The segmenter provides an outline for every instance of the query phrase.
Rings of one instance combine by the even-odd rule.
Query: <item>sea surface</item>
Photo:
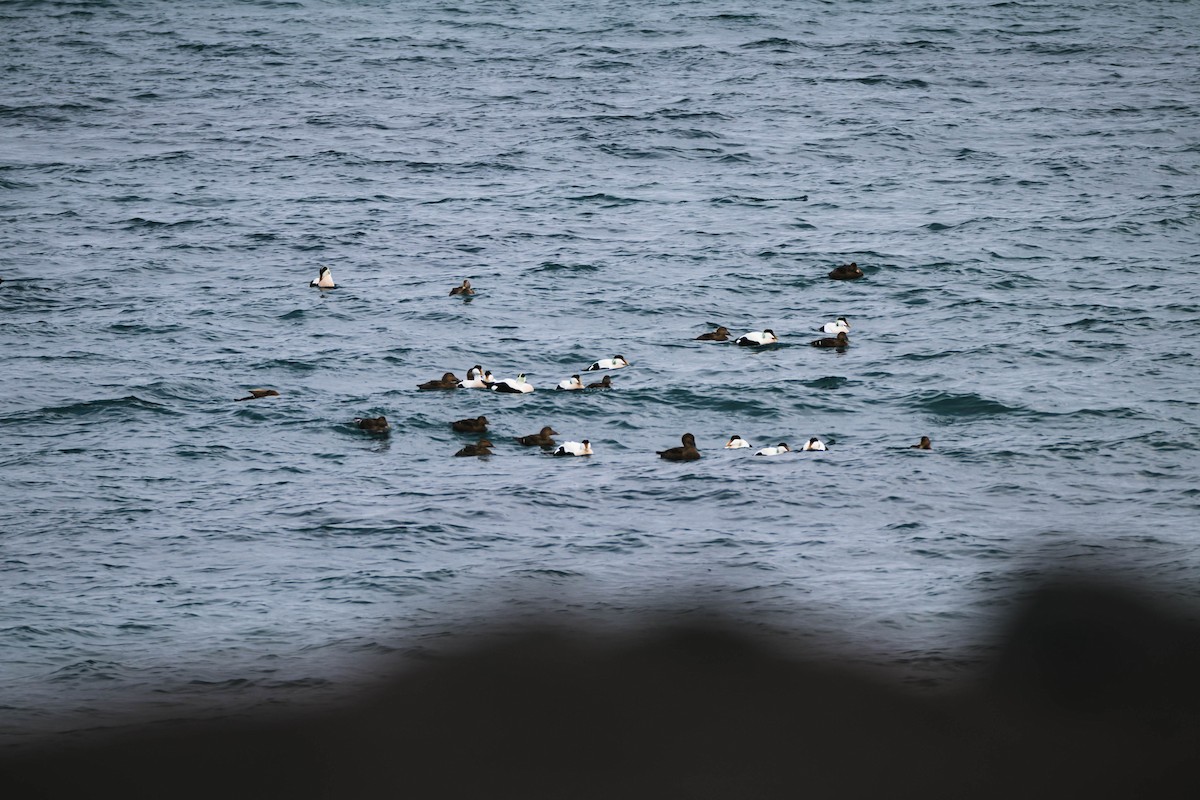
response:
[[[1184,603],[1200,602],[1200,367],[1200,4],[1189,2],[656,1],[166,2],[160,0],[0,2],[0,743],[9,748],[113,725],[130,711],[170,719],[319,703],[408,659],[430,659],[474,630],[536,618],[604,630],[640,625],[648,609],[683,621],[713,609],[803,645],[836,648],[920,691],[949,684],[989,657],[991,632],[1036,577],[1062,569],[1114,573]],[[527,374],[533,394],[416,390],[418,384],[477,364],[504,378]],[[558,382],[616,353],[630,360],[607,391],[554,392]],[[512,441],[546,426],[595,448],[590,458],[557,458]],[[759,447],[820,437],[829,450],[766,458],[721,447],[735,433]],[[693,339],[716,326],[777,332],[781,343],[761,350]],[[493,456],[453,457],[469,441],[450,421],[486,415]],[[852,344],[841,351],[809,347],[821,323],[847,316]],[[693,432],[704,457],[674,464],[655,455]],[[353,419],[386,414],[391,436],[365,434]],[[853,260],[865,278],[829,281],[831,268]],[[280,396],[235,403],[255,387],[275,388]],[[467,277],[479,291],[465,300],[448,292]],[[309,287],[326,264],[339,288]]]

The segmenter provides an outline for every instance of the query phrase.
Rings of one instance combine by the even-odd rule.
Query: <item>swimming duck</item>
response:
[[[549,426],[545,426],[536,434],[532,434],[520,437],[515,437],[515,440],[522,445],[527,446],[540,446],[544,448],[553,447],[555,443],[550,436],[558,434]]]
[[[482,375],[473,378],[469,377],[465,380],[459,382],[459,388],[476,389],[485,389],[490,387],[496,381],[491,371],[484,371]]]
[[[864,276],[863,272],[854,261],[849,264],[843,264],[833,269],[828,275],[829,279],[840,280],[851,280],[860,278]]]
[[[770,328],[762,331],[750,332],[742,336],[735,340],[735,344],[742,346],[750,346],[754,347],[778,343],[779,339]]]
[[[374,418],[355,418],[354,422],[360,429],[374,433],[386,433],[391,428],[385,417],[381,416]]]
[[[329,289],[336,288],[331,272],[328,266],[321,266],[318,278],[310,282],[310,287],[318,287],[324,289]]]
[[[490,387],[491,390],[503,393],[528,393],[534,391],[534,387],[526,381],[526,375],[522,373],[515,378],[506,379],[493,383]]]
[[[606,359],[601,359],[588,366],[584,371],[590,371],[614,369],[618,369],[628,366],[629,362],[621,355],[615,355],[614,357]]]
[[[449,293],[450,296],[460,295],[467,296],[475,295],[475,291],[472,288],[469,280],[464,279],[461,285],[452,288]]]
[[[849,331],[850,325],[845,317],[839,317],[833,322],[826,323],[818,329],[821,332],[832,335]]]
[[[757,451],[754,455],[757,456],[772,456],[790,452],[790,449],[786,443],[781,443],[777,446],[769,447],[765,447]]]
[[[481,416],[471,419],[471,418],[455,421],[451,423],[452,429],[457,432],[476,433],[486,432],[488,421],[485,416]]]
[[[237,401],[243,401],[268,397],[279,396],[279,392],[273,389],[258,388],[248,389],[249,393],[248,396],[234,399]]]
[[[552,455],[559,456],[591,456],[593,453],[589,440],[586,439],[581,442],[565,442],[554,451]]]
[[[447,390],[459,388],[459,381],[452,372],[446,372],[440,380],[432,380],[418,385],[418,390]]]
[[[802,450],[805,451],[823,451],[827,450],[827,446],[816,437],[812,437],[803,445]]]
[[[579,375],[574,375],[570,378],[562,381],[557,385],[556,390],[581,390],[585,388],[583,383]]]
[[[492,455],[490,448],[493,446],[488,439],[482,439],[474,444],[468,444],[453,455],[460,457],[477,456],[485,456]]]
[[[931,439],[927,436],[922,436],[918,444],[910,445],[910,449],[914,449],[931,450]]]
[[[694,435],[690,433],[685,433],[681,438],[682,446],[672,448],[662,451],[656,451],[661,458],[668,460],[677,461],[695,460],[699,459],[701,455],[696,447]]]
[[[586,389],[607,389],[612,388],[612,379],[610,375],[605,375],[600,381],[587,384]]]
[[[843,331],[838,333],[836,337],[827,337],[812,341],[810,346],[828,348],[845,348],[849,343],[847,332]]]
[[[723,326],[718,326],[714,331],[697,336],[695,340],[708,341],[726,341],[729,336],[729,330]]]
[[[483,373],[482,365],[476,364],[467,371],[465,380],[470,380],[482,377]]]
[[[738,435],[733,435],[723,448],[728,449],[737,449],[748,448],[751,446],[749,442]]]

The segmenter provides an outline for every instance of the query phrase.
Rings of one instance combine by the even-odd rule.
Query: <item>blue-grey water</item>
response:
[[[820,2],[419,0],[415,2],[27,1],[0,3],[0,686],[0,736],[8,744],[112,724],[114,708],[171,717],[317,702],[406,658],[428,657],[474,626],[536,613],[597,626],[633,624],[641,608],[717,606],[753,625],[848,650],[916,685],[940,685],[988,655],[987,632],[1036,573],[1053,569],[1114,568],[1190,601],[1200,595],[1198,444],[1200,437],[1200,5],[1189,2]],[[417,392],[417,384],[479,363],[503,378],[526,372],[535,393]],[[599,357],[628,357],[609,391],[553,392],[553,386]],[[545,426],[594,446],[593,457],[557,459],[511,441]],[[829,451],[764,458],[720,447],[735,432],[758,446],[823,438]],[[761,351],[692,339],[722,323],[736,334],[772,327],[782,343]],[[449,421],[485,414],[495,455],[454,458],[475,437],[451,432]],[[837,314],[849,317],[851,345],[843,352],[807,346]],[[704,458],[670,464],[654,454],[694,432]],[[387,439],[362,433],[352,419],[385,414],[393,427]],[[853,260],[867,273],[857,282],[828,281],[827,271]],[[234,403],[252,387],[275,387],[281,396]],[[467,302],[447,293],[465,277],[479,289]],[[340,288],[308,287],[327,264]],[[923,434],[933,451],[908,449]]]

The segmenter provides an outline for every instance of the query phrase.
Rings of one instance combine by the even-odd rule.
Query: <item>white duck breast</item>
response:
[[[751,447],[750,443],[742,438],[738,435],[734,435],[725,445],[725,449],[739,449]]]
[[[585,371],[590,371],[616,369],[626,367],[630,363],[622,356],[618,355],[611,358],[601,359],[588,366]]]
[[[826,445],[817,438],[813,437],[803,445],[803,451],[824,451],[827,449]]]
[[[460,388],[477,389],[486,389],[496,382],[493,375],[489,370],[480,377],[470,378],[459,383]]]
[[[492,384],[490,387],[493,391],[504,393],[528,393],[534,391],[534,387],[527,382],[525,374],[523,373],[514,378],[506,379]]]
[[[848,333],[851,327],[845,317],[839,317],[833,322],[826,323],[818,330],[827,334],[836,336],[839,333],[844,332]]]
[[[556,387],[557,390],[582,390],[584,385],[579,375],[575,375],[570,378],[562,381]]]
[[[565,442],[554,451],[553,455],[558,456],[589,456],[593,454],[589,439],[581,442]]]
[[[779,340],[772,330],[767,329],[762,331],[750,332],[737,339],[735,343],[744,346],[760,346],[777,343]]]
[[[774,456],[789,452],[791,451],[786,443],[781,443],[777,446],[767,447],[761,449],[754,454],[757,456]]]
[[[309,285],[321,288],[336,288],[330,269],[326,266],[321,266],[318,278],[313,280]]]

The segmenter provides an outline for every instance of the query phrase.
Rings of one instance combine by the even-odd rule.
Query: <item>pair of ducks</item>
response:
[[[333,289],[338,287],[332,277],[331,269],[327,266],[321,266],[317,278],[310,282],[310,286],[325,289]],[[449,293],[452,296],[460,295],[463,296],[473,296],[475,292],[471,285],[469,280],[463,280],[462,284],[451,289]]]
[[[577,373],[570,378],[559,383],[555,390],[564,390],[568,391],[590,389],[608,389],[612,387],[612,377],[607,375],[603,377],[601,381],[590,383],[585,385]]]
[[[539,446],[547,450],[554,447],[554,442],[551,436],[557,433],[549,426],[544,426],[539,433],[521,437],[514,437],[519,444],[526,446]],[[552,451],[553,456],[587,456],[594,455],[589,440],[585,439],[580,442],[565,442]],[[467,445],[454,454],[459,457],[482,456],[492,455],[491,448],[495,445],[489,440],[483,439],[474,444]]]

